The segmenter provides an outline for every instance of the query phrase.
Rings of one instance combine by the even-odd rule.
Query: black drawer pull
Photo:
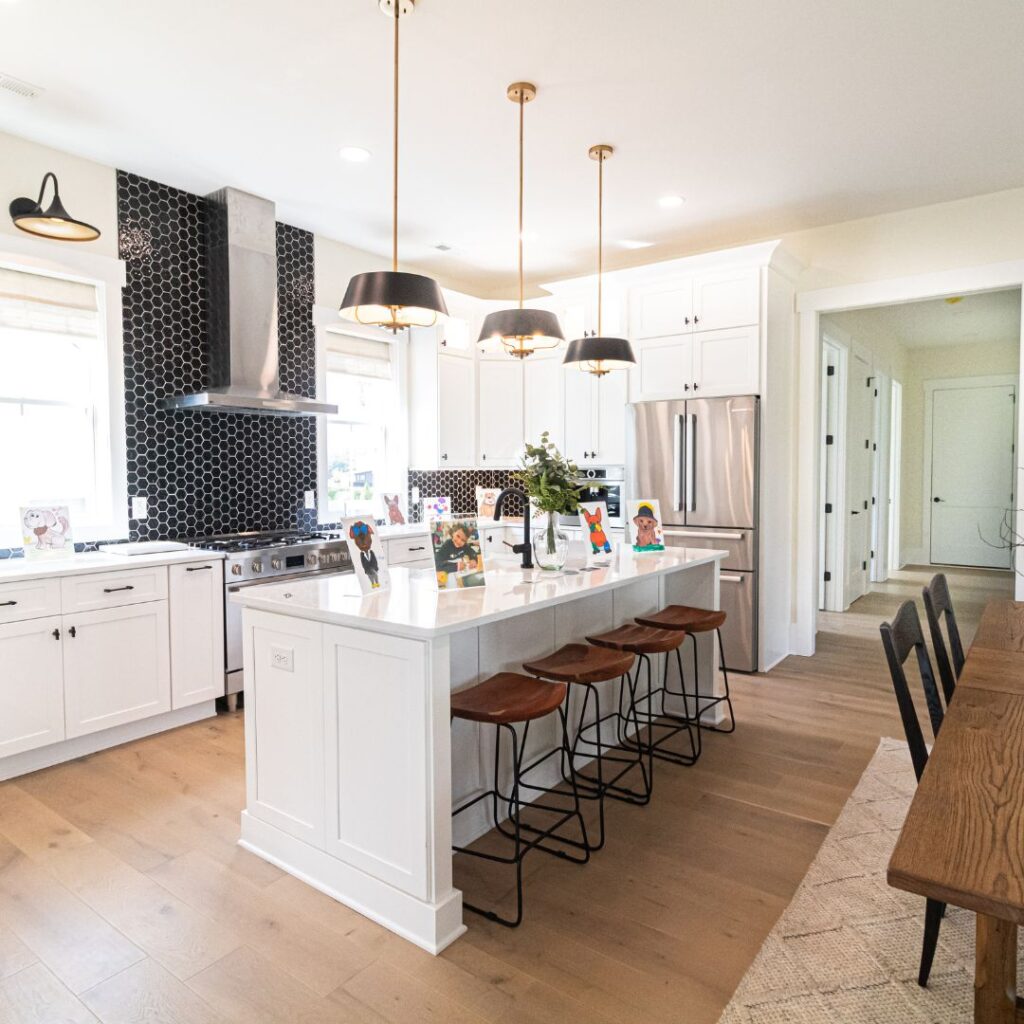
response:
[[[425,546],[416,546],[408,548],[408,551],[412,552],[415,551],[421,551],[425,550]]]
[[[9,601],[0,602],[0,607],[13,606],[17,605],[18,602],[15,600],[7,600]]]
[[[107,594],[123,591],[129,591],[134,590],[134,585],[125,585],[125,586],[110,588],[104,588],[103,592]]]
[[[186,572],[192,572],[212,569],[212,565],[204,565],[202,566],[190,567],[186,567]]]

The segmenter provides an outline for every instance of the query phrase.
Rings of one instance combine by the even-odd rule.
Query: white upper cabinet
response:
[[[565,445],[563,453],[580,467],[597,462],[590,458],[590,452],[594,450],[595,438],[595,414],[593,376],[580,370],[575,365],[564,368]]]
[[[524,366],[524,395],[525,441],[536,445],[545,431],[549,434],[549,438],[560,450],[564,448],[565,438],[565,422],[563,402],[563,371],[562,360],[565,351],[561,348],[548,353],[535,353],[526,360]]]
[[[625,464],[626,409],[628,398],[628,374],[624,371],[613,371],[599,380],[595,378],[597,414],[596,444],[591,450],[597,452],[593,461],[605,465]]]
[[[508,357],[502,359],[481,360],[478,364],[479,378],[479,429],[478,434],[480,463],[484,468],[518,466],[524,443],[524,370],[522,362]]]
[[[0,723],[0,758],[61,741],[65,738],[61,624],[59,615],[0,625]]]
[[[192,565],[169,565],[168,575],[171,657],[171,679],[172,707],[176,709],[216,698],[224,693],[224,609],[223,564],[219,559]]]
[[[691,279],[637,287],[632,289],[629,296],[630,308],[630,334],[632,339],[655,338],[679,334],[692,328],[693,308],[693,287]]]
[[[627,390],[627,373],[616,370],[599,379],[574,367],[567,367],[565,372],[566,441],[565,454],[582,469],[598,465],[624,464]]]
[[[471,337],[471,325],[466,319],[453,316],[444,320],[436,329],[438,346],[440,352],[469,359],[473,359],[475,339]]]
[[[730,270],[712,272],[696,276],[693,281],[693,330],[707,331],[758,324],[760,317],[760,270],[756,267],[743,267]]]
[[[692,335],[692,359],[693,393],[696,397],[715,397],[742,394],[755,394],[759,392],[759,329],[756,325],[730,329],[698,332]]]
[[[437,361],[437,464],[442,468],[466,468],[474,465],[474,366],[472,361],[456,356],[441,355]]]
[[[638,363],[631,372],[631,401],[667,400],[687,397],[692,391],[693,376],[692,365],[693,334],[679,334],[660,338],[644,339],[633,342],[634,353]]]

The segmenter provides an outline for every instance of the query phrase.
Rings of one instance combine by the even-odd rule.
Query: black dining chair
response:
[[[928,751],[904,668],[911,652],[915,653],[933,735],[937,736],[943,720],[943,709],[915,604],[907,600],[899,608],[891,623],[883,621],[880,630],[905,734],[910,751],[916,777],[920,781],[928,759]],[[945,911],[945,903],[927,898],[924,934],[918,978],[918,984],[926,988],[935,952],[941,921]]]
[[[956,684],[964,665],[965,658],[957,623],[945,575],[940,573],[934,576],[930,583],[923,588],[923,597],[942,688],[947,705],[952,698]],[[945,617],[949,643],[948,649],[942,633],[941,621]]]

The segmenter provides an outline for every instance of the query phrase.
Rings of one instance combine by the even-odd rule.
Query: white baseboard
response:
[[[438,902],[427,902],[402,891],[243,811],[241,817],[241,835],[239,845],[316,889],[419,946],[431,954],[437,955],[466,931],[462,918],[462,892],[454,888]]]
[[[171,729],[193,723],[216,715],[216,702],[211,700],[75,738],[0,759],[0,781],[6,780]]]

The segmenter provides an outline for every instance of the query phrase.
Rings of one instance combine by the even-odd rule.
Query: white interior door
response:
[[[869,585],[872,479],[873,470],[872,445],[874,410],[874,398],[870,367],[864,359],[851,351],[849,361],[847,415],[846,461],[846,544],[845,602],[847,606],[867,592]]]
[[[1001,568],[1010,568],[1011,550],[1002,540],[1004,518],[1013,508],[1015,409],[1016,389],[1012,384],[977,387],[964,386],[936,389],[932,401],[931,460],[932,469],[930,555],[932,563]]]

